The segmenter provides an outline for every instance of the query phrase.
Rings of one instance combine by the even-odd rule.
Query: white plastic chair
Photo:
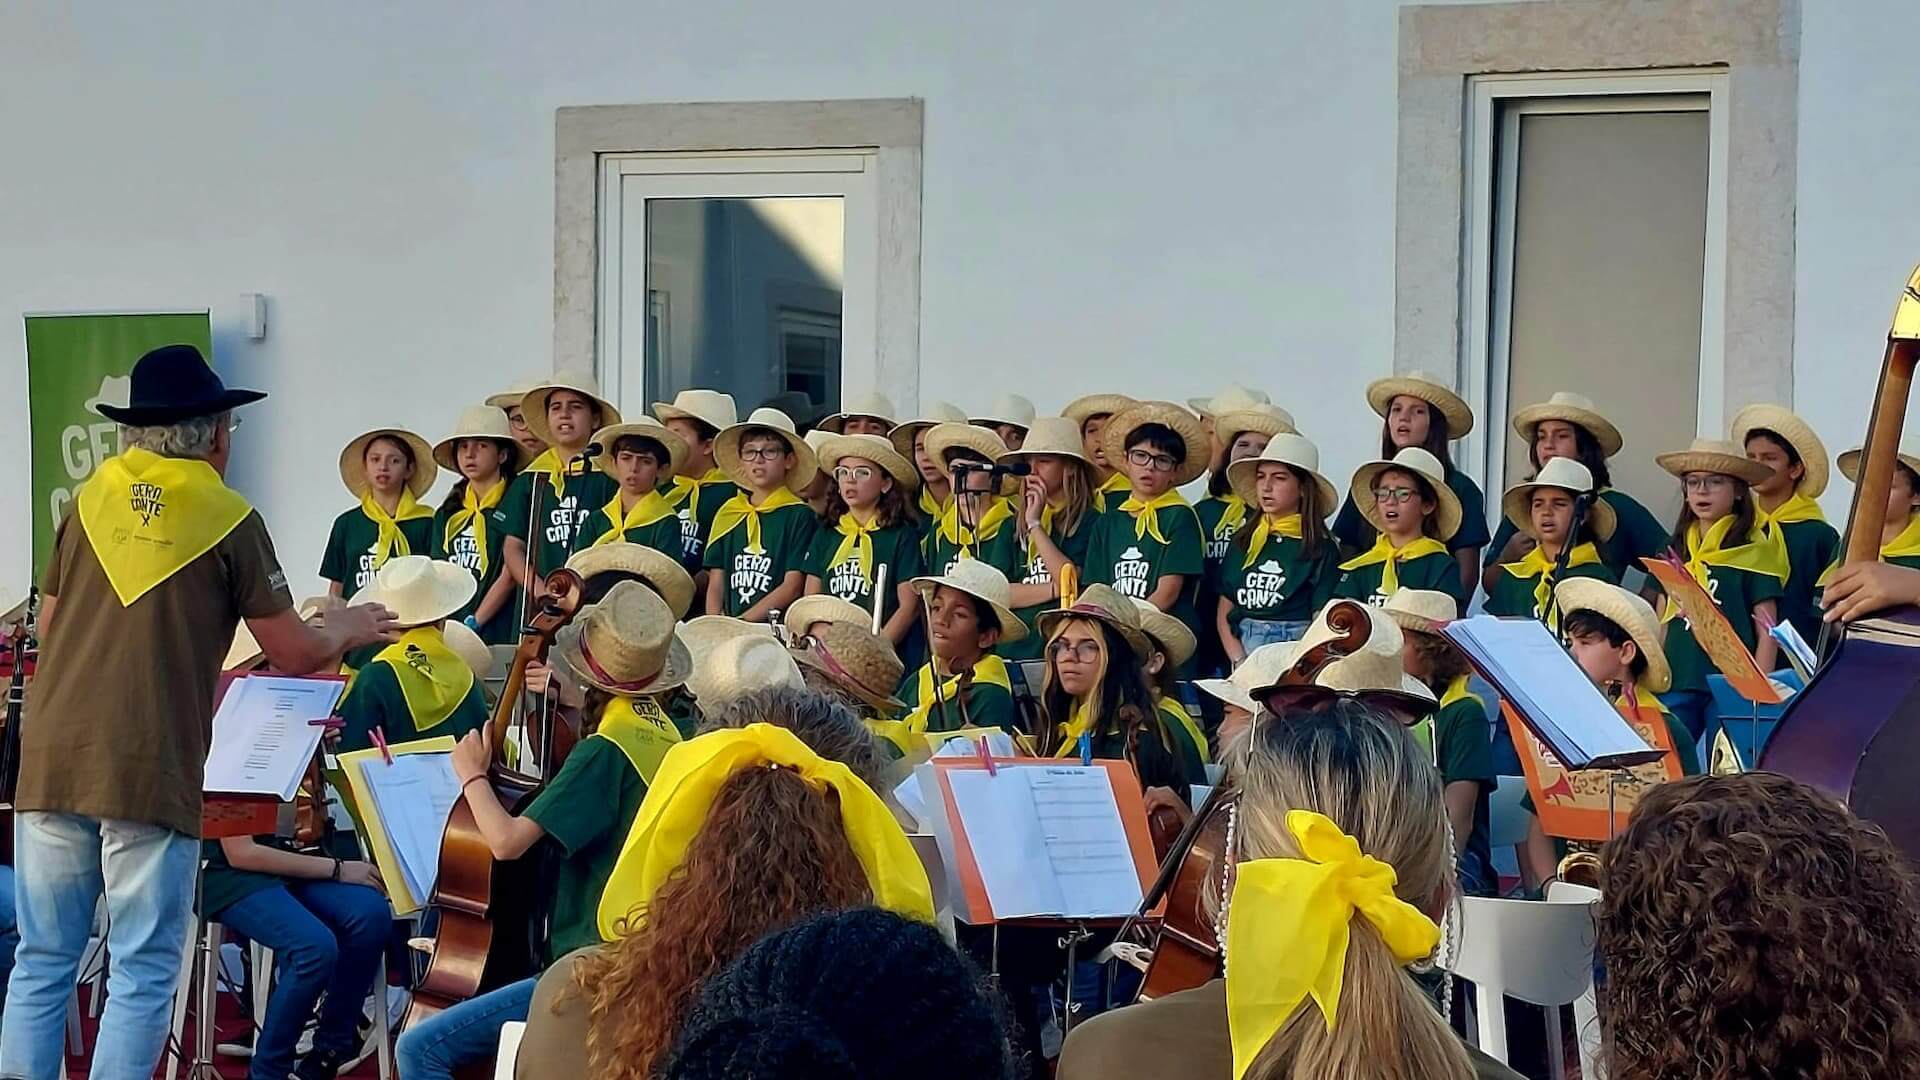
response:
[[[510,1021],[503,1024],[495,1063],[494,1080],[513,1080],[518,1051],[527,1025],[522,1021]]]
[[[1606,1070],[1601,1051],[1602,1039],[1597,1013],[1596,989],[1591,983],[1574,1005],[1574,1014],[1584,1080],[1605,1080]],[[1599,890],[1586,886],[1556,880],[1548,885],[1545,899],[1550,903],[1574,903],[1587,905],[1591,915],[1593,905],[1601,898]]]
[[[1565,1080],[1565,1066],[1560,1051],[1559,1007],[1573,1003],[1591,990],[1594,935],[1591,913],[1584,904],[1539,902],[1462,896],[1459,947],[1452,969],[1455,975],[1474,983],[1478,1049],[1506,1063],[1508,1050],[1503,998],[1508,996],[1546,1008],[1550,1074],[1554,1080]]]

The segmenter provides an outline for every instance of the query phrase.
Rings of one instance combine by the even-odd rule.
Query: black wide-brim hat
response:
[[[266,392],[226,387],[195,346],[188,344],[172,344],[153,349],[141,357],[131,372],[129,402],[125,407],[102,403],[96,406],[98,412],[111,421],[131,426],[146,426],[175,423],[197,417],[214,415],[266,398]]]

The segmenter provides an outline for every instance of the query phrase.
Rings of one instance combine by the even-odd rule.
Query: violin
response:
[[[496,861],[464,795],[454,804],[443,835],[438,874],[428,905],[440,914],[426,970],[415,987],[402,1028],[480,993],[537,974],[542,946],[536,915],[544,889],[535,860],[524,858],[508,864]],[[524,630],[488,728],[494,756],[488,775],[503,805],[515,809],[538,791],[544,780],[507,767],[502,756],[530,664],[545,661],[557,632],[570,622],[580,606],[583,584],[579,573],[562,568],[545,578],[546,592]],[[573,741],[571,727],[539,708],[528,724],[542,776],[553,776]]]
[[[1228,847],[1229,826],[1238,798],[1230,777],[1215,788],[1172,842],[1159,874],[1139,910],[1146,913],[1165,900],[1167,906],[1148,958],[1137,1000],[1147,1001],[1202,985],[1220,976],[1225,952],[1217,918],[1225,909],[1225,873],[1232,857]],[[1311,685],[1326,665],[1360,650],[1370,638],[1373,626],[1366,610],[1355,601],[1339,601],[1327,610],[1327,623],[1336,636],[1305,651],[1275,686]]]

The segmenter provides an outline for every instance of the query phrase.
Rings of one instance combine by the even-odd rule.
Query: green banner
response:
[[[212,357],[209,314],[200,313],[31,315],[25,317],[28,377],[33,514],[33,564],[36,580],[51,554],[55,529],[77,489],[103,459],[118,452],[117,426],[93,410],[99,402],[126,405],[130,370],[143,353],[168,343],[195,344],[205,356]]]

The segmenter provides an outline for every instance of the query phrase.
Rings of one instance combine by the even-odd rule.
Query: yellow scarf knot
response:
[[[713,484],[726,484],[731,482],[723,470],[715,467],[699,478],[676,474],[670,481],[670,489],[666,494],[667,501],[676,511],[683,506],[689,507],[692,513],[697,516],[700,495],[705,485]]]
[[[592,543],[594,547],[625,541],[627,531],[646,527],[666,518],[676,516],[676,508],[669,498],[656,491],[649,491],[636,501],[633,508],[622,510],[623,495],[617,491],[601,512],[610,524],[610,529]]]
[[[476,495],[471,480],[464,489],[461,508],[449,515],[444,531],[443,543],[447,551],[451,552],[456,538],[471,527],[479,561],[479,576],[484,578],[489,568],[487,534],[487,520],[491,511],[499,506],[508,485],[502,480],[497,480],[484,495]]]
[[[549,447],[531,461],[522,472],[545,475],[556,500],[565,496],[566,477],[586,475],[592,465],[586,462],[569,462],[563,463],[556,449]]]
[[[1243,569],[1252,567],[1273,537],[1300,540],[1303,536],[1303,520],[1299,513],[1280,515],[1261,515],[1249,536],[1246,555],[1243,562]]]
[[[1247,518],[1250,506],[1238,494],[1229,494],[1220,500],[1223,506],[1221,517],[1213,529],[1212,540],[1229,540],[1236,534]]]
[[[957,674],[944,678],[937,696],[934,685],[934,662],[930,661],[921,667],[917,675],[916,690],[917,704],[904,719],[907,731],[914,734],[921,734],[929,730],[931,711],[943,700],[950,702],[957,700],[963,677]],[[981,657],[971,669],[971,683],[998,687],[1012,695],[1010,676],[1002,658],[994,654],[988,654]]]
[[[771,493],[756,507],[745,492],[735,495],[720,507],[714,518],[709,544],[715,544],[742,524],[746,525],[747,551],[754,554],[764,554],[761,517],[788,506],[804,505],[801,499],[787,488],[780,488]]]
[[[960,521],[960,499],[950,499],[938,515],[938,533],[942,540],[970,556],[974,556],[976,544],[990,542],[1015,515],[1011,501],[1004,496],[995,496],[980,517],[975,527],[970,529]]]
[[[1067,758],[1077,756],[1079,741],[1082,735],[1094,735],[1095,717],[1087,700],[1076,700],[1072,708],[1068,720],[1057,726],[1061,739],[1055,754],[1055,758]]]
[[[862,522],[849,511],[841,516],[835,530],[843,537],[826,566],[830,570],[854,558],[857,562],[862,579],[871,587],[874,559],[874,547],[873,536],[880,528],[877,514],[872,522]]]
[[[1818,502],[1797,490],[1793,495],[1772,512],[1767,511],[1756,502],[1755,506],[1757,522],[1762,528],[1772,530],[1775,526],[1812,521],[1826,521],[1824,514]]]
[[[1399,589],[1397,565],[1433,554],[1445,554],[1448,550],[1443,543],[1431,537],[1422,536],[1399,548],[1393,546],[1390,537],[1383,532],[1378,534],[1374,547],[1341,564],[1342,571],[1350,571],[1373,565],[1382,565],[1381,594],[1391,595]]]
[[[1097,486],[1093,493],[1093,502],[1096,510],[1104,513],[1108,508],[1108,495],[1128,495],[1131,490],[1131,480],[1124,472],[1115,472]]]
[[[371,551],[374,557],[373,568],[377,569],[393,556],[407,556],[413,554],[406,538],[399,526],[400,522],[432,518],[432,510],[420,505],[410,490],[403,490],[394,513],[389,515],[374,498],[370,490],[361,497],[360,508],[365,516],[377,526],[377,539]]]
[[[1729,547],[1725,545],[1736,519],[1732,514],[1716,521],[1703,532],[1697,520],[1688,527],[1686,539],[1687,555],[1684,566],[1697,582],[1711,594],[1710,568],[1717,566],[1767,574],[1784,584],[1789,575],[1788,558],[1782,531],[1765,529],[1757,524],[1745,543]],[[1661,621],[1669,621],[1679,613],[1678,606],[1670,597]]]
[[[1503,570],[1521,580],[1535,579],[1533,594],[1535,617],[1546,618],[1549,629],[1558,629],[1557,609],[1552,604],[1554,582],[1555,559],[1546,555],[1543,549],[1537,545],[1520,560],[1502,565]],[[1569,571],[1576,567],[1600,564],[1601,560],[1595,544],[1588,542],[1575,545],[1569,554],[1567,567]]]
[[[440,627],[430,625],[409,629],[393,644],[380,651],[370,663],[386,663],[393,670],[417,732],[426,732],[446,721],[467,697],[475,678],[473,671],[446,643]]]
[[[1150,535],[1158,543],[1164,544],[1168,541],[1160,527],[1159,511],[1174,507],[1189,507],[1187,502],[1177,489],[1171,489],[1149,500],[1142,500],[1138,495],[1132,494],[1118,506],[1118,510],[1134,518],[1136,540]]]
[[[77,494],[75,511],[88,542],[122,605],[127,606],[217,545],[253,511],[244,498],[226,486],[217,471],[203,460],[163,457],[141,448],[133,448],[103,461]]]

